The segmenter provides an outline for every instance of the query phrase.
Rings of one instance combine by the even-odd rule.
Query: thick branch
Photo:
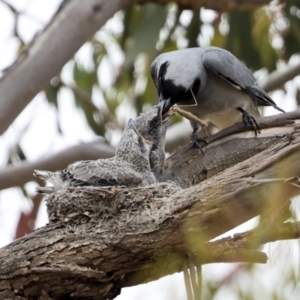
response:
[[[288,81],[299,75],[300,75],[300,63],[296,63],[298,64],[288,65],[284,68],[275,71],[268,76],[267,80],[266,80],[259,85],[267,92],[280,88]]]
[[[266,258],[261,252],[253,251],[263,244],[280,240],[297,239],[300,237],[300,222],[279,223],[276,220],[276,227],[274,222],[258,226],[256,229],[242,233],[236,234],[232,237],[223,238],[206,244],[206,247],[197,253],[194,254],[201,258],[204,263],[227,262],[258,262],[262,263],[267,261],[263,259]]]
[[[220,261],[241,259],[243,246],[239,246],[234,237],[231,242],[204,245],[207,241],[259,214],[263,216],[280,215],[289,207],[291,197],[300,194],[300,190],[297,177],[300,173],[300,139],[299,122],[294,124],[277,129],[276,136],[269,135],[270,139],[277,139],[263,151],[244,161],[196,185],[184,190],[173,184],[162,183],[148,188],[123,189],[113,188],[70,188],[53,194],[48,200],[48,209],[52,225],[42,228],[2,249],[0,256],[0,295],[6,298],[14,296],[35,297],[43,291],[55,299],[71,296],[75,298],[86,297],[93,299],[113,298],[118,293],[120,288],[145,282],[182,270],[186,259],[186,252],[200,253],[203,263],[220,259],[218,253],[228,253]],[[223,159],[224,163],[230,153],[236,150],[241,138],[240,134],[223,137]],[[186,168],[193,170],[202,163],[196,160],[201,153],[194,153],[193,159],[185,160]],[[256,261],[265,261],[263,254],[256,253],[254,248],[249,247],[248,242],[239,244],[248,246],[244,253],[252,254]],[[250,132],[244,134],[244,138],[253,142],[258,139]],[[202,255],[209,246],[209,253],[217,253],[213,258]],[[298,224],[296,224],[296,235],[281,234],[279,238],[298,236]],[[275,238],[267,232],[267,237],[262,243]],[[261,135],[267,137],[266,133],[274,129],[264,129]],[[221,143],[221,139],[211,143]],[[277,217],[278,224],[283,220]],[[185,159],[182,154],[178,158]],[[198,179],[195,172],[194,179]],[[251,259],[246,256],[245,260]]]
[[[36,94],[47,86],[51,78],[58,74],[63,66],[88,39],[116,12],[126,7],[131,2],[128,0],[86,0],[83,5],[81,0],[68,1],[68,2],[49,25],[45,29],[21,55],[15,64],[5,75],[0,82],[0,94],[2,95],[0,99],[0,134],[2,134]]]
[[[224,170],[230,166],[234,165],[271,147],[281,143],[284,148],[285,140],[288,145],[290,142],[290,135],[297,128],[299,121],[294,122],[293,120],[300,119],[300,110],[292,112],[258,119],[261,128],[269,128],[264,130],[255,138],[253,131],[243,132],[245,128],[243,123],[238,123],[219,132],[207,138],[208,145],[203,145],[204,156],[200,150],[194,148],[190,145],[178,148],[169,158],[166,162],[165,167],[164,180],[176,180],[181,187],[185,188],[196,184]]]

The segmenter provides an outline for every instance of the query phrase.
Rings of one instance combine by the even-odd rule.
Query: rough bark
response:
[[[49,197],[47,202],[50,224],[20,239],[1,249],[0,256],[0,298],[9,299],[63,299],[67,297],[86,299],[101,299],[114,298],[122,287],[135,285],[153,280],[165,275],[180,271],[184,268],[187,256],[191,255],[202,263],[208,263],[214,261],[237,261],[266,262],[266,255],[256,251],[258,245],[274,240],[299,237],[299,224],[283,224],[290,202],[290,198],[300,193],[299,183],[300,167],[300,119],[283,126],[262,130],[260,138],[255,138],[253,132],[238,133],[227,135],[231,130],[239,131],[239,124],[220,134],[221,138],[210,137],[211,143],[204,149],[204,156],[187,146],[171,157],[167,163],[166,179],[177,179],[178,184],[168,182],[145,188],[72,188],[58,192]],[[206,243],[213,238],[259,214],[263,217],[259,230],[211,243]],[[214,169],[211,174],[207,168],[206,173],[215,176],[198,176],[205,173],[202,165],[209,166],[207,162],[216,160],[225,164],[232,160],[232,156],[236,157],[235,165],[217,174]],[[267,119],[267,123],[278,124],[283,122],[280,118],[294,119],[300,112]],[[246,147],[260,140],[256,147]],[[176,161],[181,161],[181,171],[178,167]],[[236,148],[242,143],[249,145]],[[222,147],[223,151],[217,151],[218,147]],[[268,230],[264,235],[265,226]]]

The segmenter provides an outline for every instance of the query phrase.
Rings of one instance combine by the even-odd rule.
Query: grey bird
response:
[[[250,124],[256,135],[259,130],[259,125],[256,120],[260,115],[257,105],[268,106],[272,106],[283,113],[285,111],[279,108],[263,89],[259,87],[254,77],[248,68],[229,51],[215,47],[200,47],[196,48],[191,48],[164,53],[158,56],[151,64],[151,75],[157,89],[160,101],[164,103],[163,115],[174,105],[177,104],[182,108],[192,113],[204,121],[209,121],[220,129],[223,129],[232,125],[237,122],[243,121],[246,125]],[[196,133],[199,128],[195,123],[191,122],[193,129],[191,140],[194,142],[198,141]]]
[[[158,175],[160,175],[163,169],[164,159],[164,155],[165,135],[168,124],[168,120],[162,122],[162,105],[160,104],[153,107],[135,120],[129,120],[128,124],[117,147],[114,157],[109,159],[100,159],[92,161],[79,161],[71,165],[62,171],[55,172],[34,170],[34,175],[53,184],[53,187],[40,187],[36,190],[40,193],[52,193],[55,191],[72,186],[124,186],[129,187],[146,186],[157,182]]]

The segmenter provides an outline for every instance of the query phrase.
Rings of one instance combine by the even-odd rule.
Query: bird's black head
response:
[[[171,107],[175,104],[180,104],[184,105],[193,104],[195,101],[193,95],[195,95],[199,92],[200,88],[200,78],[195,78],[191,86],[185,86],[183,81],[182,85],[174,82],[176,82],[175,77],[179,75],[168,71],[170,65],[170,61],[166,61],[160,65],[155,82],[161,102],[165,102],[162,104],[163,110],[162,115],[167,113]]]

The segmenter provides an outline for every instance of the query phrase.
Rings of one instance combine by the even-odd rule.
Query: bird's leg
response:
[[[241,112],[243,116],[242,117],[243,122],[247,128],[248,125],[254,130],[255,134],[256,137],[259,132],[260,134],[260,128],[259,124],[254,117],[250,115],[250,114],[240,107],[238,107],[237,110]]]
[[[197,136],[197,132],[199,131],[199,127],[197,123],[190,121],[192,122],[190,122],[193,129],[191,136],[190,141],[194,146],[196,148],[201,149],[199,150],[204,154],[201,146],[201,142],[205,142],[203,143],[207,144],[207,142],[204,138],[200,137]]]

